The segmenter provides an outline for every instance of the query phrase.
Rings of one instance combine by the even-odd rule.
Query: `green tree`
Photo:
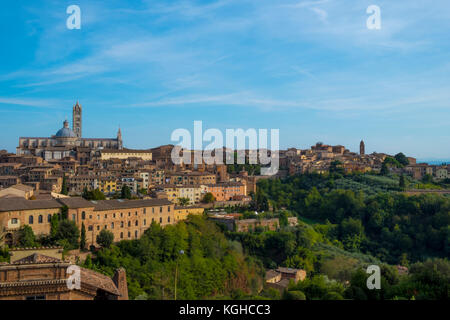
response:
[[[178,203],[182,206],[186,206],[190,203],[190,199],[185,197],[180,197],[182,198],[178,198]]]
[[[36,244],[36,239],[34,233],[32,229],[29,225],[25,225],[23,226],[22,226],[18,233],[18,242],[21,247],[34,247]]]
[[[389,172],[387,164],[384,162],[383,162],[381,167],[380,174],[383,175],[387,175]]]
[[[130,199],[132,198],[131,189],[126,185],[124,185],[121,190],[121,194],[120,198],[123,199]]]
[[[63,178],[61,192],[61,194],[66,195],[68,195],[68,191],[67,180],[66,176],[64,174]]]
[[[211,203],[215,202],[216,199],[215,199],[214,195],[210,192],[209,192],[205,194],[202,200],[203,203]]]
[[[399,153],[395,155],[395,159],[402,165],[405,166],[409,165],[409,161],[406,156],[402,153]]]
[[[99,234],[98,234],[96,238],[96,242],[100,245],[105,248],[110,248],[114,240],[114,235],[111,231],[104,229],[103,228]]]
[[[401,189],[405,189],[406,188],[406,184],[404,175],[402,174],[401,173],[399,180],[399,186]]]
[[[65,249],[74,249],[79,248],[79,243],[78,241],[80,234],[79,230],[74,221],[64,220],[62,220],[59,224],[55,239],[61,243],[65,240]]]
[[[84,222],[82,224],[80,236],[80,249],[83,250],[85,249],[86,245],[86,231],[85,227]]]

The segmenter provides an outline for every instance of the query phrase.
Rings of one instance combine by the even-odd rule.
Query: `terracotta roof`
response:
[[[94,207],[94,204],[91,202],[81,197],[75,197],[71,198],[60,198],[56,200],[62,204],[60,205],[65,205],[69,208],[72,209],[81,208],[85,208]]]
[[[2,198],[0,201],[0,212],[11,211],[26,210],[39,209],[43,209],[60,208],[61,204],[55,200],[27,200],[23,198]]]
[[[118,296],[122,294],[120,292],[111,278],[107,276],[89,269],[81,268],[81,282],[95,287]]]
[[[51,257],[37,253],[34,253],[34,254],[18,260],[13,263],[16,264],[30,264],[49,263],[56,263],[61,262],[61,260],[53,257]]]
[[[34,189],[33,187],[21,184],[19,184],[11,186],[11,188],[17,189],[25,192],[33,191]]]
[[[272,279],[280,275],[281,274],[274,270],[268,270],[265,275],[265,279],[268,280]]]

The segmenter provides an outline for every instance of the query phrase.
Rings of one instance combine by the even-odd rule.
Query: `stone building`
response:
[[[23,225],[29,225],[37,236],[49,235],[51,228],[51,217],[56,214],[60,214],[63,207],[68,207],[68,219],[74,221],[80,230],[85,224],[87,245],[96,245],[96,238],[103,228],[113,232],[115,241],[137,239],[149,228],[152,222],[158,223],[163,226],[176,223],[174,204],[166,199],[122,200],[112,200],[88,201],[82,198],[63,198],[48,200],[28,200],[17,198],[0,199],[0,237],[0,241],[11,246],[16,242],[17,233]]]
[[[13,255],[11,263],[0,263],[0,300],[128,300],[128,292],[126,280],[126,273],[123,268],[117,269],[113,279],[94,271],[80,267],[80,283],[79,287],[69,288],[68,283],[68,279],[72,272],[68,272],[71,264],[62,260],[62,250],[58,249],[54,250],[44,249],[38,249],[22,250],[25,256],[19,259],[13,259],[16,252],[12,251]],[[52,254],[47,255],[49,251],[57,251]]]
[[[78,158],[78,151],[81,157],[86,157],[86,150],[79,148],[87,148],[91,151],[101,149],[115,149],[119,150],[123,148],[122,136],[120,127],[116,138],[109,139],[101,138],[82,138],[82,108],[78,101],[73,108],[73,128],[70,129],[68,120],[63,121],[63,127],[50,137],[19,137],[19,145],[16,149],[16,155],[31,155],[41,157],[46,160],[61,159],[68,157]]]

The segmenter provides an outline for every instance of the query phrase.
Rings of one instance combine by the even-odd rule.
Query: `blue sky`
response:
[[[60,128],[65,117],[71,120],[71,109],[77,98],[83,106],[84,137],[114,137],[120,124],[126,148],[147,148],[169,143],[171,132],[179,127],[193,130],[193,120],[202,120],[204,128],[255,128],[280,129],[280,144],[282,148],[290,147],[307,148],[319,140],[329,144],[342,144],[354,151],[358,150],[360,140],[365,139],[367,152],[403,153],[420,158],[450,158],[450,2],[446,0],[427,1],[423,0],[299,0],[119,1],[47,1],[3,1],[0,5],[0,147],[14,152],[20,136],[50,136]],[[74,4],[81,6],[82,30],[68,30],[66,8]],[[373,3],[381,8],[382,30],[368,30],[366,8]]]

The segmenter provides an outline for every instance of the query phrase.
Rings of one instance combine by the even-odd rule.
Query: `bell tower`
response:
[[[73,108],[73,130],[77,137],[80,138],[82,137],[82,107],[79,103],[78,100]]]
[[[365,144],[363,140],[361,140],[360,145],[360,155],[364,155],[365,153]]]

